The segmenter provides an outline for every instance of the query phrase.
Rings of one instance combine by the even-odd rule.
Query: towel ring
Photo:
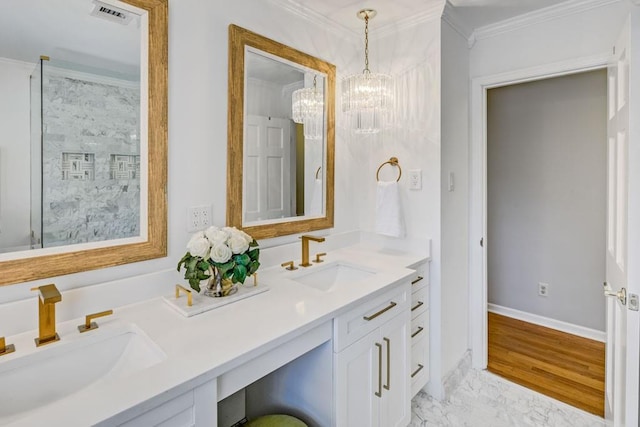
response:
[[[321,170],[321,166],[319,167],[318,168],[315,174],[315,178],[317,181],[320,172]]]
[[[397,183],[400,179],[402,175],[402,170],[399,164],[398,158],[396,157],[391,157],[390,160],[383,163],[378,167],[376,174],[376,181],[380,182],[379,181],[379,173],[383,166],[387,164],[391,165],[392,166],[396,166],[398,169],[398,176],[396,181]]]

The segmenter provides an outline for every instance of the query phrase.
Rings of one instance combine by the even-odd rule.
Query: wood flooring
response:
[[[576,336],[493,313],[489,313],[488,370],[511,381],[581,409],[600,416],[604,416],[605,343]]]

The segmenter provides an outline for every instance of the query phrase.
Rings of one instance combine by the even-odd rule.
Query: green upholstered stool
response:
[[[248,422],[244,427],[309,427],[305,423],[294,417],[287,415],[265,415],[253,420]]]

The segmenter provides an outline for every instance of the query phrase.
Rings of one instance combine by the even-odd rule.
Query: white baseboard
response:
[[[602,342],[606,342],[606,334],[605,332],[553,319],[494,304],[488,303],[488,311],[494,313],[513,318],[545,327],[582,337]]]

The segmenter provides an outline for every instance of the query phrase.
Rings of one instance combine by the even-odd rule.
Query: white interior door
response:
[[[285,119],[252,115],[247,115],[245,127],[245,157],[243,174],[245,182],[244,201],[243,205],[245,213],[244,222],[260,221],[293,216],[291,212],[290,147],[290,125],[289,120]]]
[[[640,56],[636,51],[638,42],[638,15],[634,11],[623,28],[614,49],[614,58],[608,69],[608,172],[606,272],[605,293],[607,297],[607,320],[605,416],[614,421],[614,426],[638,426],[639,336],[637,302],[637,296],[640,290],[640,246],[639,242],[640,233],[640,126],[636,118],[640,99],[640,68],[632,62],[632,57],[637,61]]]

